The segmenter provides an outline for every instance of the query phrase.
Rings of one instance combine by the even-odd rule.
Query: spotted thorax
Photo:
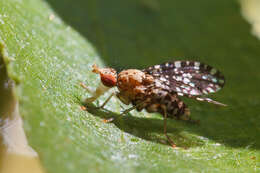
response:
[[[143,70],[131,69],[124,70],[117,74],[115,70],[111,68],[99,68],[95,65],[93,65],[93,72],[99,74],[103,85],[97,89],[92,98],[87,98],[86,102],[92,102],[110,88],[117,87],[118,91],[110,96],[101,107],[103,108],[112,96],[116,95],[123,103],[127,105],[131,103],[133,107],[123,112],[123,115],[134,109],[140,111],[144,109],[148,112],[158,112],[164,116],[164,132],[168,140],[173,147],[175,145],[172,140],[167,136],[166,127],[166,118],[172,118],[186,120],[190,120],[190,112],[185,103],[181,100],[179,96],[184,96],[195,99],[199,101],[204,101],[222,106],[226,105],[202,96],[218,91],[223,87],[225,82],[224,77],[219,71],[212,67],[202,63],[193,61],[176,61],[174,62],[169,62],[159,65],[152,66]]]

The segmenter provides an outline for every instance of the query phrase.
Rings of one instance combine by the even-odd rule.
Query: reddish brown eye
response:
[[[112,87],[116,86],[117,82],[117,80],[115,76],[110,74],[100,74],[101,76],[101,80],[104,85],[108,87]]]
[[[100,77],[103,84],[108,87],[113,87],[117,85],[117,75],[115,70],[111,68],[98,68],[98,66],[94,64],[93,66],[93,70],[91,70],[95,73],[100,74]]]

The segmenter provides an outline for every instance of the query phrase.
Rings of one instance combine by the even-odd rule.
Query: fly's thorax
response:
[[[134,88],[138,86],[144,86],[150,83],[150,84],[153,83],[154,80],[152,76],[148,75],[140,70],[134,69],[127,69],[129,70],[124,70],[122,71],[118,74],[117,83],[118,88],[122,90],[128,90],[130,88]]]
[[[154,78],[152,76],[145,73],[140,70],[134,69],[129,69],[123,71],[118,74],[117,82],[117,86],[119,90],[120,94],[119,95],[122,99],[123,100],[131,100],[129,101],[135,100],[137,96],[140,97],[144,96],[146,93],[147,87],[153,83],[154,82]]]

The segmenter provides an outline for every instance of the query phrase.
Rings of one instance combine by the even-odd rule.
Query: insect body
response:
[[[99,68],[95,65],[93,65],[93,72],[100,74],[101,80],[105,86],[105,90],[103,86],[103,91],[115,86],[118,88],[118,92],[114,93],[123,103],[127,105],[131,103],[133,107],[123,112],[126,113],[134,109],[140,111],[145,109],[149,112],[158,112],[164,116],[164,132],[168,140],[173,147],[175,145],[172,140],[167,136],[166,125],[166,118],[172,118],[186,120],[190,120],[190,112],[185,103],[181,100],[179,96],[184,96],[195,99],[199,101],[204,101],[223,106],[226,105],[205,97],[200,96],[215,92],[222,88],[225,82],[224,77],[219,71],[203,63],[190,61],[175,61],[153,66],[143,70],[132,69],[124,70],[117,74],[115,70],[111,68]],[[94,101],[98,96],[102,94],[102,89],[99,88],[94,96],[86,100],[89,101]],[[104,107],[112,96],[112,94],[104,103],[101,107]]]

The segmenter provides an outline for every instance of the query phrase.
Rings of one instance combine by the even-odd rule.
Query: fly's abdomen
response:
[[[137,107],[137,110],[140,111],[143,109],[146,109],[146,111],[151,113],[156,112],[160,113],[160,114],[164,115],[164,111],[166,110],[167,116],[168,118],[183,119],[187,119],[188,116],[189,118],[189,110],[186,105],[177,95],[177,93],[173,92],[169,93],[169,92],[163,90],[159,90],[153,87],[145,99],[148,101]],[[135,106],[138,102],[143,102],[143,100],[136,100],[132,102]]]

